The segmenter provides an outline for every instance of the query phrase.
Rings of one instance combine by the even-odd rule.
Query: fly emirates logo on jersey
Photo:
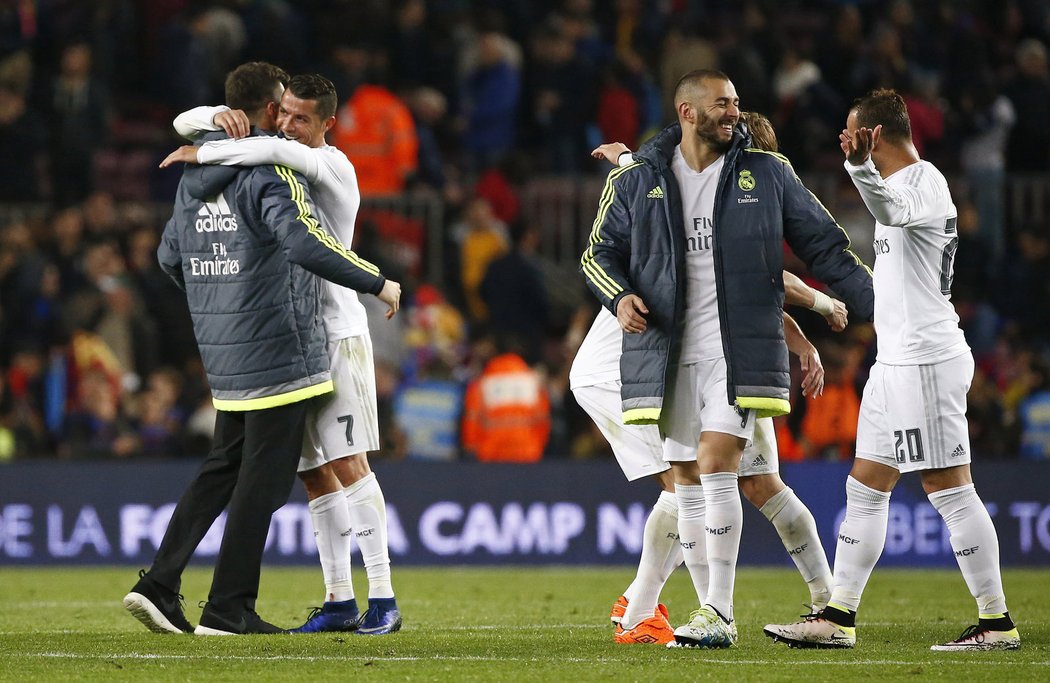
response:
[[[198,233],[215,233],[236,232],[238,228],[237,217],[222,194],[218,194],[212,202],[205,202],[198,212],[195,227]],[[225,242],[211,242],[212,255],[210,259],[195,257],[190,257],[190,269],[194,276],[213,276],[234,275],[240,272],[240,264],[238,259],[228,257]]]
[[[701,251],[709,251],[712,247],[712,241],[713,219],[709,217],[694,217],[692,220],[692,230],[687,230],[686,239],[686,251],[690,252]]]

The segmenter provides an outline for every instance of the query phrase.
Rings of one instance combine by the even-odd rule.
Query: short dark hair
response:
[[[725,81],[730,81],[729,77],[723,72],[715,69],[698,69],[689,72],[682,76],[677,82],[673,92],[673,100],[676,104],[679,99],[679,94],[685,88],[699,85],[703,80],[710,79]]]
[[[854,101],[852,108],[856,113],[858,126],[871,129],[878,125],[882,126],[881,136],[892,142],[906,142],[911,140],[911,126],[906,104],[901,96],[893,89],[877,89]]]
[[[336,90],[334,85],[329,79],[317,74],[294,75],[289,81],[287,88],[296,98],[316,101],[316,112],[320,118],[325,119],[335,115],[338,103]]]
[[[240,109],[250,115],[260,112],[271,102],[278,102],[280,95],[279,86],[285,86],[289,80],[289,74],[279,67],[265,62],[248,62],[237,67],[227,75],[225,82],[225,93],[226,105],[233,109]]]

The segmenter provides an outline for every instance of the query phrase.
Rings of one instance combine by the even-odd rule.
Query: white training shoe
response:
[[[730,648],[736,643],[738,636],[735,622],[725,622],[714,609],[705,605],[692,612],[688,623],[674,630],[674,641],[668,643],[667,647]]]
[[[823,617],[821,613],[817,613],[806,616],[803,621],[784,625],[769,624],[764,627],[763,632],[777,642],[782,642],[793,648],[854,648],[856,641],[855,627],[849,627],[841,626]]]
[[[1020,648],[1020,637],[1017,628],[1006,631],[995,631],[976,625],[971,625],[957,639],[947,643],[931,646],[932,651],[976,651],[999,650],[1015,650]]]

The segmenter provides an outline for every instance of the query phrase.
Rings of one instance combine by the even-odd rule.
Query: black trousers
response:
[[[286,502],[294,484],[303,441],[305,421],[309,404],[309,400],[274,408],[245,412],[218,411],[213,446],[196,476],[177,504],[151,568],[147,574],[150,579],[176,592],[180,589],[181,575],[195,550],[216,518],[228,507],[225,530],[216,562],[208,600],[216,611],[235,614],[246,608],[253,609],[258,593],[262,556],[272,514]]]

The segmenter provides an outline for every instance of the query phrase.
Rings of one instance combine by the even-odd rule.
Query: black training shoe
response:
[[[252,609],[245,609],[235,614],[225,613],[220,613],[207,603],[204,607],[199,624],[193,632],[197,635],[235,635],[258,634],[285,634],[290,632],[265,621]]]
[[[145,570],[140,570],[139,580],[123,600],[124,607],[137,619],[151,631],[158,633],[194,633],[194,628],[188,621],[183,612],[183,596],[160,585],[148,577]]]

